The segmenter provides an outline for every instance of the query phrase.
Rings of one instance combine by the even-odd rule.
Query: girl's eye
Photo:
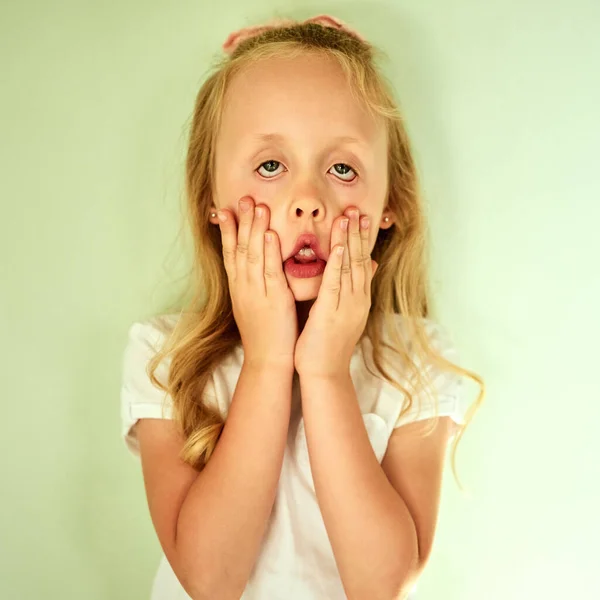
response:
[[[343,181],[349,182],[354,180],[357,176],[356,172],[348,165],[344,163],[336,163],[330,170],[329,172],[335,175]],[[257,171],[263,178],[273,178],[281,172],[278,168],[282,167],[281,162],[274,160],[264,161],[258,168]]]
[[[271,178],[279,174],[277,170],[281,165],[280,161],[271,160],[263,162],[258,168],[257,171],[262,176],[266,178]]]
[[[335,170],[334,175],[339,176],[340,179],[347,182],[352,181],[356,178],[357,174],[349,165],[342,163],[336,163],[329,171]]]

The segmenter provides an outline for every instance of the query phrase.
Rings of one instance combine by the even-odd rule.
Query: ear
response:
[[[215,206],[211,206],[209,212],[209,222],[214,225],[219,225],[220,223],[216,215],[217,211],[217,209]],[[214,217],[211,215],[215,215]]]
[[[395,221],[395,217],[392,211],[386,208],[381,215],[379,227],[381,229],[389,229],[393,225]],[[387,221],[386,219],[387,216]]]

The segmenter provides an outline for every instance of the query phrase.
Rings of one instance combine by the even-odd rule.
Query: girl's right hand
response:
[[[222,213],[227,217],[224,222],[219,219],[222,240],[224,263],[228,278],[234,316],[241,336],[244,352],[244,363],[260,367],[269,366],[281,366],[293,368],[295,346],[298,335],[298,329],[295,299],[284,275],[278,235],[273,231],[268,229],[270,214],[268,207],[261,205],[255,208],[253,198],[245,197],[239,201],[239,230],[236,230],[236,216],[228,209],[219,210],[219,217]],[[265,233],[270,234],[272,241],[267,241]]]

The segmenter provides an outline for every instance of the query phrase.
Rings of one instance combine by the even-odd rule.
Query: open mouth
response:
[[[297,264],[304,264],[316,262],[319,260],[315,253],[311,248],[305,247],[298,252],[293,258],[294,262]]]
[[[298,252],[295,256],[291,257],[284,262],[284,269],[287,274],[293,277],[302,279],[315,277],[322,274],[325,269],[326,262],[318,257],[311,248],[305,247]]]
[[[317,257],[311,258],[301,257],[295,256],[294,258],[293,256],[293,261],[297,264],[307,264],[317,262]]]

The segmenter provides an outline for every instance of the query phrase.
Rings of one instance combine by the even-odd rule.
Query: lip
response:
[[[312,233],[307,232],[299,235],[293,250],[284,261],[296,255],[302,248],[306,246],[310,247],[318,258],[326,262],[327,262],[327,257],[321,249],[318,238]]]

